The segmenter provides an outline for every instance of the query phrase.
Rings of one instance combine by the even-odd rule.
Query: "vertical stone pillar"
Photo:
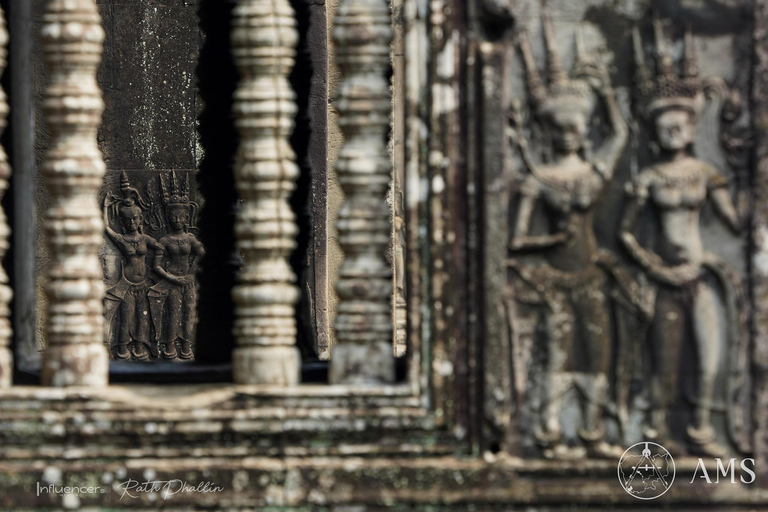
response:
[[[0,265],[0,388],[9,387],[12,383],[13,360],[9,345],[12,333],[10,318],[10,309],[9,305],[12,298],[12,291],[9,285],[9,278],[4,268]],[[7,62],[7,46],[9,37],[6,28],[5,17],[2,8],[0,8],[0,77],[3,73]],[[11,170],[6,152],[0,145],[0,200],[7,189]],[[0,207],[0,260],[2,260],[8,248],[8,239],[10,230],[4,210]],[[0,136],[6,127],[9,109],[5,92],[0,86]]]
[[[239,0],[233,14],[232,43],[235,62],[240,72],[240,79],[234,98],[235,123],[241,138],[235,169],[236,188],[242,201],[235,226],[238,249],[245,260],[233,292],[236,306],[234,331],[238,346],[233,353],[234,382],[241,384],[267,384],[287,386],[299,383],[300,358],[296,343],[295,306],[300,296],[288,258],[296,246],[298,228],[288,200],[295,187],[299,172],[289,140],[297,110],[294,93],[287,78],[294,64],[298,36],[293,10],[287,0]]]
[[[388,76],[392,31],[388,2],[384,0],[341,0],[336,12],[333,34],[336,60],[342,75],[336,106],[339,112],[339,124],[345,139],[334,168],[346,197],[337,222],[340,244],[345,255],[336,287],[339,297],[338,312],[335,324],[337,345],[332,349],[330,375],[331,383],[372,384],[394,381],[394,360],[392,348],[392,270],[386,256],[391,249],[391,214],[386,199],[391,180],[392,164],[387,145],[387,135],[390,124],[391,99]]]
[[[103,300],[105,291],[98,250],[103,241],[104,228],[97,200],[97,195],[106,168],[96,138],[104,104],[95,74],[101,60],[104,33],[95,0],[49,0],[45,10],[41,35],[43,55],[48,68],[49,78],[43,108],[51,136],[50,147],[42,171],[49,196],[49,206],[44,220],[45,232],[52,258],[47,275],[46,293],[48,297],[46,332],[48,343],[42,365],[42,384],[49,386],[105,386],[108,380],[108,356],[103,340]]]
[[[752,247],[750,274],[752,293],[754,299],[752,321],[753,342],[752,346],[753,398],[753,415],[754,435],[752,451],[755,455],[756,467],[764,467],[768,462],[768,303],[761,298],[768,296],[768,212],[768,133],[763,129],[756,129],[755,134],[755,167],[752,185],[753,217],[751,221],[752,237]],[[754,63],[752,91],[752,105],[753,127],[764,127],[768,121],[768,0],[759,0],[754,3]],[[768,482],[763,481],[762,486],[768,488]]]

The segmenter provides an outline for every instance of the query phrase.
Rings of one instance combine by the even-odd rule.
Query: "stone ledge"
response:
[[[536,505],[538,510],[578,505],[586,507],[629,507],[640,510],[649,505],[627,495],[619,485],[612,461],[591,463],[579,470],[544,461],[533,462],[503,457],[494,461],[447,456],[415,459],[399,458],[324,457],[306,458],[287,457],[282,459],[253,457],[113,460],[95,461],[36,461],[0,463],[0,507],[61,507],[60,496],[35,496],[36,482],[47,485],[43,478],[44,471],[59,477],[57,485],[100,485],[112,488],[106,494],[80,497],[81,506],[107,506],[117,508],[140,508],[159,503],[180,510],[215,506],[217,510],[241,507],[303,507],[355,506],[424,510],[436,507],[460,510],[483,510],[517,506]],[[768,490],[740,484],[709,485],[697,482],[689,484],[691,473],[683,468],[669,493],[652,503],[655,509],[672,505],[687,505],[693,511],[705,504],[736,510],[744,507],[751,510],[768,499]],[[130,478],[138,481],[182,479],[193,485],[206,481],[224,488],[222,492],[208,494],[176,494],[165,501],[158,495],[119,499],[122,491],[114,487]]]
[[[345,386],[308,386],[285,388],[229,386],[153,386],[63,389],[17,387],[0,393],[0,456],[8,460],[138,458],[155,456],[173,458],[196,456],[232,457],[253,456],[396,456],[437,455],[466,451],[465,446],[438,423],[407,386],[387,386],[379,388],[357,388]]]

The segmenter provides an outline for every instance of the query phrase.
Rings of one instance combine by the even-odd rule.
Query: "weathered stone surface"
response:
[[[44,222],[52,262],[47,272],[48,282],[44,285],[48,300],[46,332],[49,345],[43,360],[42,383],[47,386],[105,386],[108,379],[106,351],[103,346],[103,300],[105,289],[102,282],[98,254],[104,227],[95,197],[106,169],[97,143],[96,134],[103,109],[101,91],[96,80],[96,71],[101,58],[104,33],[94,0],[67,1],[51,0],[46,7],[41,35],[43,52],[49,71],[49,80],[43,105],[51,138],[46,160],[41,169],[50,199]]]
[[[131,181],[147,174],[143,171],[168,172],[172,169],[186,174],[196,170],[202,154],[196,130],[200,102],[196,90],[196,65],[201,38],[197,19],[195,2],[180,1],[144,2],[127,2],[107,0],[97,2],[105,34],[103,59],[98,69],[98,82],[103,91],[105,107],[98,133],[98,142],[106,163],[106,183],[116,182],[123,171],[127,172]],[[40,234],[37,241],[38,295],[38,321],[37,346],[30,350],[43,350],[48,342],[43,326],[46,321],[46,300],[42,291],[45,281],[43,277],[51,262],[44,237]],[[40,162],[50,144],[43,112],[38,112],[36,136],[36,153]],[[33,61],[37,105],[41,104],[46,74],[37,47]],[[45,1],[39,0],[33,7],[33,15],[39,32]],[[41,183],[38,189],[37,206],[44,212],[49,200]],[[195,174],[190,174],[191,185],[197,202]],[[107,272],[104,277],[108,281],[115,276]],[[107,246],[106,252],[114,251],[114,247]],[[35,361],[25,361],[29,367]]]
[[[492,446],[502,445],[517,455],[566,457],[569,453],[545,450],[561,424],[573,445],[580,436],[588,448],[595,438],[580,430],[600,402],[606,418],[605,438],[619,445],[654,437],[678,450],[708,455],[749,452],[748,332],[744,328],[748,238],[740,228],[748,215],[750,115],[743,99],[750,88],[739,68],[749,66],[751,40],[734,19],[749,23],[751,15],[740,2],[707,6],[686,2],[609,4],[550,1],[551,29],[539,1],[523,1],[516,4],[517,32],[503,41],[482,45],[481,97],[483,134],[479,138],[484,164],[485,364],[487,430]],[[570,66],[594,87],[609,77],[616,89],[614,98],[598,93],[600,118],[562,136],[553,127],[567,117],[591,94],[581,94],[565,72]],[[667,111],[689,119],[680,127],[682,160],[665,165],[673,151],[664,134]],[[574,161],[590,162],[587,175],[574,168],[560,174],[567,162],[557,155],[582,139]],[[651,191],[642,217],[623,194],[626,183],[630,190]],[[632,127],[626,152],[612,140],[621,117]],[[584,59],[585,53],[598,51],[609,73],[599,80],[599,66]],[[608,384],[592,385],[590,379],[601,360]],[[547,103],[554,96],[578,93],[580,99],[553,106]],[[684,205],[659,199],[662,190],[688,198]],[[590,175],[605,183],[599,198],[591,195]],[[550,382],[548,377],[560,363],[569,369]],[[684,14],[691,21],[688,35],[676,19]],[[696,203],[686,187],[693,187],[704,196]],[[664,185],[649,178],[671,172]],[[673,239],[676,257],[663,245]],[[576,257],[578,251],[594,252],[591,258]],[[631,27],[639,28],[633,48]],[[671,225],[689,214],[687,224]],[[507,143],[499,136],[507,124]],[[699,219],[704,199],[710,202]],[[650,60],[650,71],[638,63]],[[646,17],[650,7],[658,18]]]
[[[388,154],[386,140],[391,102],[386,74],[390,66],[391,19],[388,5],[380,0],[342,0],[337,7],[333,33],[336,59],[342,74],[336,106],[340,114],[339,121],[345,140],[334,166],[345,197],[336,225],[339,232],[339,242],[345,255],[336,286],[339,297],[338,311],[334,326],[337,344],[332,353],[330,378],[332,383],[390,382],[394,379],[393,355],[387,361],[378,356],[386,349],[392,354],[392,271],[386,255],[391,251],[391,227],[386,199],[391,180],[392,163]],[[366,348],[371,352],[370,360],[364,364]],[[344,345],[357,345],[357,347],[340,348]]]
[[[755,209],[751,227],[753,240],[752,262],[750,278],[753,301],[753,312],[752,327],[754,334],[752,353],[754,373],[753,390],[755,431],[753,448],[759,467],[766,467],[768,463],[768,133],[766,129],[768,125],[768,1],[755,2],[754,53],[755,61],[753,94],[755,126],[759,128],[756,133],[755,175],[752,182],[753,194],[752,198]]]
[[[193,359],[196,345],[197,294],[196,274],[205,251],[198,237],[198,223],[200,208],[194,183],[195,172],[162,171],[126,171],[108,174],[105,180],[105,193],[101,201],[107,237],[107,241],[100,253],[107,291],[105,306],[105,344],[115,359],[154,360],[159,358],[188,360]]]
[[[138,508],[244,510],[444,510],[448,511],[530,509],[539,511],[653,509],[746,511],[764,508],[768,501],[760,476],[766,436],[765,389],[763,275],[762,134],[758,134],[758,169],[750,184],[754,195],[752,236],[731,237],[705,209],[699,224],[688,223],[686,232],[700,231],[704,245],[734,264],[737,278],[751,277],[753,329],[749,362],[754,370],[744,379],[755,403],[714,404],[712,422],[719,440],[740,457],[727,434],[725,408],[732,404],[753,406],[749,432],[753,436],[759,484],[749,486],[727,481],[710,485],[694,474],[697,458],[679,455],[675,485],[653,508],[634,500],[618,485],[615,460],[543,461],[530,429],[536,407],[527,400],[532,383],[521,378],[520,351],[508,337],[540,334],[534,323],[509,322],[505,291],[511,215],[518,205],[511,173],[519,164],[505,132],[512,98],[526,99],[524,75],[514,41],[504,40],[513,24],[479,30],[478,8],[503,13],[516,6],[517,23],[528,28],[534,57],[543,64],[538,1],[470,3],[434,0],[401,4],[417,43],[412,46],[430,62],[410,61],[408,102],[406,207],[418,230],[408,226],[408,300],[410,333],[408,383],[396,386],[287,386],[297,365],[293,345],[264,345],[254,358],[236,358],[240,374],[258,374],[274,385],[236,386],[231,385],[106,387],[95,389],[11,388],[0,393],[0,507],[14,510],[64,508]],[[703,74],[724,77],[745,96],[752,73],[744,73],[756,53],[753,96],[743,107],[761,127],[764,45],[754,45],[747,28],[755,19],[742,2],[732,0],[628,2],[549,0],[564,70],[572,66],[571,35],[584,27],[588,51],[597,51],[605,41],[618,103],[631,128],[629,149],[596,206],[595,236],[599,247],[613,250],[619,263],[639,272],[620,242],[621,215],[626,203],[624,185],[657,160],[649,148],[653,127],[642,126],[634,102],[631,27],[653,7],[666,21],[666,38],[677,62],[683,54],[684,27],[672,18],[690,19]],[[697,158],[714,159],[723,173],[744,163],[738,154],[721,153],[716,137],[723,135],[725,144],[739,143],[740,134],[727,119],[704,115],[698,124],[702,142],[695,147]],[[121,498],[115,486],[129,478],[210,482],[223,487],[222,492]],[[340,373],[359,375],[386,367],[392,348],[388,343],[339,345],[336,351],[351,350]],[[109,492],[66,501],[55,495],[36,496],[36,481],[61,484],[104,483]],[[560,423],[568,442],[577,442],[581,413],[577,396],[567,396]],[[633,402],[628,439],[640,436],[649,404],[640,397]],[[623,442],[615,418],[622,412],[610,405],[603,412],[609,440]],[[763,1],[757,3],[756,41],[765,40]],[[686,414],[674,419],[673,439],[685,440]],[[643,384],[636,366],[621,366],[635,390]],[[594,115],[597,133],[611,123],[605,109]],[[551,141],[532,138],[531,148],[552,148]],[[640,219],[638,240],[656,221]],[[646,54],[653,54],[650,30],[644,32]],[[714,459],[704,457],[711,476],[717,472]],[[142,171],[134,171],[128,181],[139,183]],[[535,364],[526,376],[544,375]],[[117,181],[108,181],[107,190],[120,190]],[[724,383],[728,371],[721,367],[718,378]],[[693,364],[696,353],[680,355]],[[593,145],[600,148],[605,130]]]
[[[287,79],[295,60],[295,48],[298,38],[293,10],[287,1],[241,0],[233,11],[232,45],[235,62],[240,72],[240,81],[235,94],[234,113],[241,138],[234,175],[241,203],[235,228],[237,247],[243,256],[244,264],[233,292],[236,304],[234,331],[238,346],[233,353],[235,383],[295,385],[299,377],[299,356],[295,346],[297,334],[295,308],[300,296],[295,274],[289,264],[289,258],[296,245],[298,228],[288,200],[294,190],[299,171],[289,140],[297,110],[294,93]],[[295,354],[284,360],[288,353]]]
[[[12,297],[12,291],[9,285],[9,279],[4,267],[0,266],[0,388],[11,386],[12,379],[13,357],[9,346],[12,335],[12,329],[10,321],[10,304]],[[7,62],[7,46],[9,37],[6,27],[5,14],[0,7],[0,75],[2,75]],[[2,146],[0,146],[0,199],[8,187],[11,170],[7,154]],[[8,238],[10,234],[10,229],[4,209],[0,208],[0,264],[8,249]],[[0,86],[0,136],[6,127],[9,108],[4,90]]]
[[[193,486],[206,481],[223,489],[215,493],[177,493],[162,502],[165,509],[187,510],[208,506],[223,510],[236,507],[327,507],[356,506],[368,509],[429,510],[458,510],[525,506],[545,510],[584,510],[633,507],[638,503],[618,486],[615,461],[532,461],[508,456],[462,457],[451,452],[459,446],[424,414],[418,401],[408,397],[405,388],[350,388],[334,397],[334,388],[306,386],[302,389],[237,387],[182,393],[157,399],[150,389],[113,386],[110,390],[63,390],[16,388],[2,395],[0,486],[0,507],[40,509],[63,505],[61,496],[44,493],[37,497],[37,484],[104,486],[105,493],[80,495],[79,506],[150,507],[161,497],[140,492],[120,500],[122,482],[183,479]],[[677,459],[677,480],[670,497],[698,511],[707,503],[731,510],[752,510],[768,497],[762,489],[739,484],[709,485],[702,479],[690,484],[698,459],[685,457]],[[707,462],[707,468],[714,474],[715,462]]]

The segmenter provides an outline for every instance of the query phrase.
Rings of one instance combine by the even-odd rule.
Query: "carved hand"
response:
[[[605,94],[610,91],[612,91],[612,87],[609,69],[602,60],[596,57],[593,61],[583,64],[576,72],[577,74],[582,76],[598,94]]]
[[[652,278],[663,283],[675,286],[680,286],[697,278],[701,275],[702,268],[699,264],[686,263],[673,266],[665,264],[661,258],[657,255],[648,251],[640,245],[631,233],[625,231],[621,233],[621,240],[635,259],[648,273]]]
[[[654,265],[648,269],[651,276],[660,281],[675,286],[680,286],[696,279],[701,275],[701,266],[688,263],[675,266],[660,266]]]

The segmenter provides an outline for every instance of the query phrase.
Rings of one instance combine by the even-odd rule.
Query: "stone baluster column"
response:
[[[47,125],[51,135],[50,146],[42,171],[49,196],[49,205],[44,222],[51,258],[45,290],[48,298],[46,331],[48,346],[44,355],[42,370],[42,384],[49,386],[105,386],[108,380],[108,357],[103,338],[103,300],[105,291],[98,250],[103,241],[104,225],[96,197],[106,168],[96,138],[104,104],[95,74],[101,60],[104,33],[95,0],[49,0],[45,9],[41,34],[43,55],[48,68],[49,78],[43,105]]]
[[[9,278],[4,268],[0,265],[0,388],[9,387],[12,383],[13,360],[11,351],[9,347],[12,332],[10,320],[10,304],[12,297],[12,291],[9,285]],[[7,62],[7,44],[9,39],[3,11],[0,7],[0,77],[3,73]],[[6,152],[0,145],[0,200],[7,189],[11,170]],[[10,230],[4,210],[0,207],[0,260],[2,260],[8,248],[8,239]],[[9,110],[6,95],[0,86],[0,136],[5,129]]]
[[[391,99],[388,76],[390,61],[391,21],[387,0],[341,0],[336,12],[333,34],[336,61],[341,71],[342,77],[335,105],[339,112],[339,124],[345,139],[334,168],[346,197],[337,222],[340,244],[345,255],[336,287],[339,298],[338,311],[335,326],[337,345],[332,349],[330,375],[331,383],[372,384],[392,381],[394,377],[394,360],[392,348],[392,270],[386,256],[391,249],[390,211],[386,199],[391,180],[392,165],[387,145],[387,135],[390,124]]]
[[[235,123],[241,138],[235,169],[236,188],[242,201],[235,225],[237,247],[245,260],[233,292],[236,306],[234,331],[238,346],[233,353],[234,382],[241,384],[267,384],[287,386],[299,383],[300,358],[296,343],[295,306],[300,296],[288,258],[296,246],[298,226],[288,201],[300,173],[289,140],[297,110],[294,93],[287,78],[294,64],[298,36],[293,10],[287,0],[239,0],[233,12],[232,43],[234,59],[241,75],[234,99]]]

